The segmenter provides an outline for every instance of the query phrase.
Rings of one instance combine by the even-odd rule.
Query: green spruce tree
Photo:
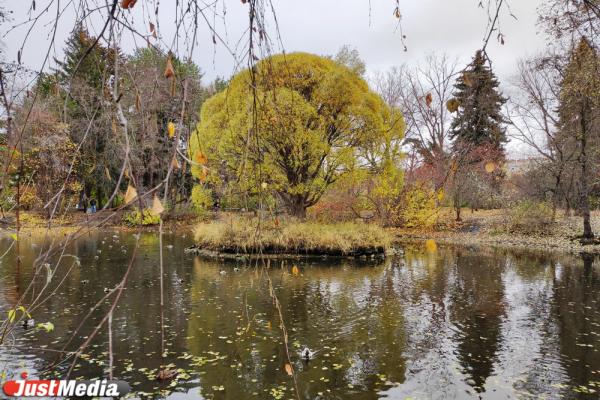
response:
[[[481,146],[485,146],[489,152],[494,153],[493,159],[504,158],[504,145],[507,141],[506,135],[505,122],[501,109],[506,100],[498,91],[499,83],[490,67],[486,65],[486,61],[481,51],[478,51],[472,62],[457,80],[454,95],[458,105],[457,114],[451,125],[450,137],[454,140],[453,148],[455,153],[466,154]]]
[[[116,179],[120,171],[124,145],[122,135],[117,135],[114,115],[110,107],[111,99],[110,81],[114,73],[115,57],[122,57],[113,49],[105,46],[83,28],[74,30],[66,41],[62,60],[56,60],[57,66],[52,75],[42,76],[38,84],[41,90],[53,99],[56,105],[56,111],[69,126],[69,133],[73,143],[82,143],[80,170],[78,175],[87,196],[96,199],[99,206],[103,206],[109,195],[113,192]],[[90,127],[90,121],[93,117],[94,122]]]
[[[507,141],[505,124],[506,120],[501,110],[506,100],[498,90],[499,84],[498,80],[488,65],[482,52],[478,51],[473,60],[457,80],[455,86],[454,99],[448,102],[448,109],[457,112],[450,129],[450,136],[453,141],[452,188],[457,221],[461,221],[461,208],[465,202],[473,208],[493,205],[495,196],[499,193],[504,175],[502,166],[505,160],[504,145]]]
[[[114,50],[103,46],[100,42],[96,43],[96,38],[90,36],[86,29],[81,28],[74,31],[68,39],[65,45],[64,56],[63,60],[55,60],[58,66],[56,72],[58,79],[61,84],[68,84],[73,77],[84,80],[87,85],[96,89],[101,89],[111,75],[114,68]]]

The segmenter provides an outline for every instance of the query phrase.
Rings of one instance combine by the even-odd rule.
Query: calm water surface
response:
[[[427,253],[421,245],[406,245],[403,255],[383,261],[338,259],[273,262],[269,273],[283,310],[300,399],[554,399],[597,399],[600,388],[600,317],[597,303],[600,298],[600,264],[591,257],[500,250],[491,248],[440,247],[436,253]],[[157,234],[143,232],[129,282],[113,318],[114,377],[130,382],[138,398],[201,399],[296,399],[293,380],[285,373],[286,358],[277,310],[272,303],[264,270],[244,262],[222,262],[200,259],[183,251],[192,241],[183,234],[165,234],[165,359],[161,357],[159,262]],[[16,328],[13,349],[0,349],[0,364],[12,378],[27,370],[31,376],[46,376],[44,370],[52,363],[89,309],[105,295],[104,289],[116,286],[125,271],[137,239],[132,233],[98,232],[80,239],[66,250],[81,259],[81,266],[74,266],[52,297],[32,313],[36,322],[53,322],[55,331]],[[0,263],[0,307],[5,316],[32,279],[32,263],[45,247],[42,237],[25,237],[20,241],[22,264],[18,269],[14,247]],[[108,331],[104,327],[77,363],[71,376],[90,378],[108,376]],[[67,348],[73,350],[85,340],[110,307],[105,301]],[[181,371],[176,381],[161,383],[153,379],[162,362]],[[57,266],[49,291],[57,287],[72,263],[66,259]],[[317,351],[315,359],[305,364],[298,355],[299,348],[306,346]],[[36,295],[47,280],[41,273],[27,302]],[[51,376],[62,376],[73,359],[66,359]],[[0,255],[12,240],[0,239]],[[292,273],[296,264],[300,274]]]

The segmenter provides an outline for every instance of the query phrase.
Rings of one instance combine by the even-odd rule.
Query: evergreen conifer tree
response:
[[[501,111],[502,107],[506,100],[498,91],[499,83],[491,68],[487,66],[482,52],[478,50],[472,62],[457,80],[454,93],[458,106],[457,114],[451,125],[450,137],[454,140],[453,148],[455,153],[466,155],[482,145],[494,154],[494,161],[502,161],[504,157],[504,145],[507,141],[506,130],[504,126],[505,120]]]

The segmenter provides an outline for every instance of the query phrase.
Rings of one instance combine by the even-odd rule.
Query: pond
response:
[[[418,244],[405,245],[403,255],[381,260],[340,259],[272,261],[269,272],[248,261],[229,262],[201,259],[183,251],[192,243],[190,235],[169,233],[164,235],[164,360],[162,352],[158,234],[142,233],[128,284],[112,318],[112,335],[115,378],[129,382],[137,398],[200,399],[479,399],[536,398],[597,399],[600,388],[600,316],[597,302],[600,298],[600,269],[592,257],[484,248],[440,246],[433,252]],[[65,250],[81,260],[65,275],[73,261],[66,259],[57,268],[48,290],[55,293],[31,314],[36,322],[53,322],[54,330],[15,328],[13,346],[0,348],[0,363],[11,379],[26,370],[30,376],[60,376],[68,370],[73,359],[68,357],[49,373],[45,369],[61,358],[61,351],[90,309],[106,295],[104,289],[116,286],[126,270],[138,239],[134,234],[116,231],[98,231],[77,240]],[[31,236],[20,240],[21,266],[17,265],[14,246],[0,264],[0,305],[5,316],[32,280],[31,265],[46,245],[41,237]],[[105,326],[92,341],[74,367],[72,377],[98,378],[108,376],[108,331]],[[105,300],[66,348],[71,351],[86,340],[111,305]],[[279,315],[269,291],[268,277],[280,303],[298,388],[286,371],[287,360]],[[153,378],[163,363],[181,371],[175,380],[160,383]],[[27,302],[46,284],[45,274],[39,274]],[[298,353],[305,345],[316,352],[312,361],[304,362]],[[12,238],[0,240],[0,255],[5,251]]]

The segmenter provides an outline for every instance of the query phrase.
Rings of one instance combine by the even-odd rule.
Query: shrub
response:
[[[399,201],[395,208],[393,215],[393,221],[394,225],[410,228],[420,228],[429,229],[437,222],[441,210],[437,204],[438,200],[443,199],[443,193],[436,194],[435,191],[420,185],[416,185],[403,192],[399,199]]]
[[[123,222],[128,225],[133,226],[145,226],[156,225],[160,223],[160,216],[154,213],[153,213],[151,209],[145,209],[142,211],[136,209],[132,211],[127,213],[123,217]]]
[[[20,205],[22,209],[27,210],[31,210],[37,206],[41,205],[41,200],[37,196],[35,190],[32,188],[23,188],[20,194]]]
[[[515,206],[509,213],[509,225],[508,227],[511,232],[532,233],[542,233],[553,224],[552,213],[552,209],[546,202],[522,201]]]

